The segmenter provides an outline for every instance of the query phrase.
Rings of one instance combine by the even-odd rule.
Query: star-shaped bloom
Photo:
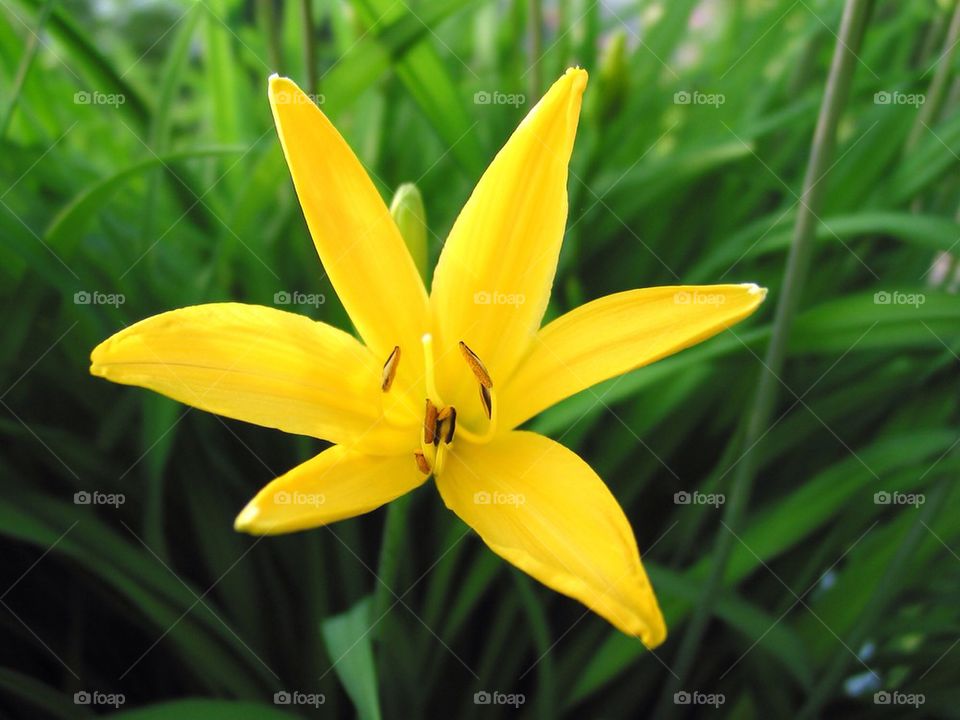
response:
[[[280,533],[317,527],[373,510],[433,479],[444,501],[494,552],[551,588],[579,600],[621,630],[655,647],[667,632],[627,517],[602,480],[577,454],[549,438],[516,428],[552,405],[599,382],[650,363],[710,337],[755,311],[766,291],[752,284],[659,287],[626,291],[594,300],[541,326],[553,282],[567,216],[567,174],[588,73],[573,68],[560,78],[525,118],[489,166],[458,217],[443,248],[429,295],[390,213],[366,171],[330,121],[289,78],[270,77],[269,96],[279,136],[306,221],[325,270],[360,337],[297,314],[255,305],[220,303],[182,308],[143,320],[103,342],[92,353],[92,373],[115,382],[145,387],[208,412],[333,442],[333,446],[266,485],[237,516],[236,529],[255,534]]]

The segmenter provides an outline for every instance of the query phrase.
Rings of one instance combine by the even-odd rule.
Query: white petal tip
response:
[[[768,291],[767,288],[759,286],[753,283],[742,283],[741,286],[745,288],[750,295],[759,295],[762,299],[766,297]]]
[[[260,511],[259,507],[255,506],[251,504],[246,506],[237,517],[234,524],[235,531],[244,532],[250,530],[253,523],[259,515]]]

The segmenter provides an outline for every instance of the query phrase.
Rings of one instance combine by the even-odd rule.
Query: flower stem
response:
[[[312,13],[312,5],[311,0],[301,0],[300,6],[301,10],[301,24],[303,35],[303,47],[306,85],[308,94],[313,95],[319,92],[317,70],[315,30]]]
[[[38,15],[35,28],[31,30],[25,42],[24,50],[11,88],[7,93],[8,99],[5,106],[0,113],[0,139],[5,136],[10,121],[22,90],[23,85],[29,72],[39,48],[40,36],[53,9],[54,0],[48,0],[41,9]]]
[[[688,676],[712,613],[712,605],[721,594],[723,580],[751,491],[757,467],[756,447],[766,432],[778,394],[781,373],[784,366],[788,340],[810,262],[818,214],[826,187],[820,180],[829,170],[829,163],[835,148],[837,127],[858,61],[857,55],[874,0],[847,0],[816,126],[781,291],[776,308],[771,338],[747,419],[743,442],[744,452],[737,466],[721,526],[716,537],[711,571],[688,627],[683,637],[673,669],[674,674],[661,697],[656,717],[666,717],[674,713],[673,696]]]
[[[542,13],[541,0],[528,0],[528,16],[527,20],[529,35],[530,61],[528,94],[530,99],[535,99],[539,97],[542,91],[542,73],[540,65],[542,52],[542,26],[543,18]]]
[[[394,594],[399,595],[397,585],[400,551],[405,543],[405,536],[407,511],[411,498],[409,494],[396,499],[388,505],[377,570],[378,581],[375,590],[371,617],[376,620],[389,610],[394,600]]]

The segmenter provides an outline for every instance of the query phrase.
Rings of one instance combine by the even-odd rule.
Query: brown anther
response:
[[[460,349],[468,365],[482,386],[488,389],[493,387],[493,383],[491,378],[480,358],[461,340],[459,344]]]
[[[383,366],[381,382],[381,388],[383,392],[388,392],[392,385],[396,375],[400,357],[400,347],[396,345]]]
[[[480,391],[480,396],[486,416],[489,421],[492,417],[492,398],[489,388],[481,384],[479,387]]]
[[[416,451],[414,454],[415,460],[418,468],[423,474],[428,475],[431,473],[431,468],[427,459],[422,452]]]
[[[438,412],[436,406],[427,398],[424,422],[424,443],[428,445],[434,443],[437,433],[437,428]]]
[[[457,414],[455,408],[449,407],[450,411],[447,420],[446,433],[444,439],[445,444],[450,444],[453,440],[455,434]]]

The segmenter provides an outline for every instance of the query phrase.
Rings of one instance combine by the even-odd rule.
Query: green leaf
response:
[[[322,632],[328,652],[333,662],[333,668],[354,704],[361,720],[380,720],[381,716],[376,669],[373,658],[371,626],[378,620],[371,617],[372,597],[365,597],[345,613],[326,619],[322,624]]]

